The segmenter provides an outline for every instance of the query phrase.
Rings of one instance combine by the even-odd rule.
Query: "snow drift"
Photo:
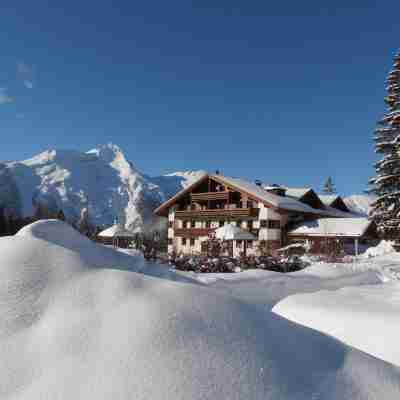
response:
[[[154,265],[145,266],[140,257],[131,257],[88,241],[61,221],[42,221],[25,228],[14,237],[0,238],[0,398],[5,399],[69,399],[214,399],[363,399],[374,398],[397,399],[400,394],[400,371],[389,364],[352,349],[329,337],[287,321],[249,302],[243,302],[215,289],[189,282],[172,273],[164,276]],[[149,270],[155,277],[146,275]]]
[[[349,287],[334,291],[321,291],[309,294],[300,294],[288,297],[273,308],[274,312],[290,320],[340,339],[343,342],[379,358],[400,366],[400,350],[398,344],[398,340],[400,333],[400,319],[399,315],[400,305],[400,282],[392,282],[384,285],[380,285],[357,287]]]

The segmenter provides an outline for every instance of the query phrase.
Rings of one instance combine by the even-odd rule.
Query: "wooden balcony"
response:
[[[215,230],[215,228],[175,228],[174,231],[174,236],[177,237],[183,237],[190,238],[204,236],[208,236],[211,231]]]
[[[211,200],[209,201],[216,200],[229,200],[229,191],[222,191],[218,192],[213,192],[195,193],[191,193],[191,197],[193,201],[206,201]]]
[[[212,220],[229,219],[235,219],[256,218],[258,217],[259,209],[257,208],[237,208],[235,209],[214,209],[196,210],[192,210],[176,211],[175,217],[179,219],[208,219]]]

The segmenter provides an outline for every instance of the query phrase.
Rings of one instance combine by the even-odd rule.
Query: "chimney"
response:
[[[256,179],[254,183],[258,186],[262,187],[260,186],[262,186],[262,181],[258,179]]]
[[[219,175],[220,173],[221,172],[217,169],[215,172],[215,175]]]

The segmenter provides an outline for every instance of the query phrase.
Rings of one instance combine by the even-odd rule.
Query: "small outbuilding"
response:
[[[97,236],[98,241],[104,244],[109,245],[113,245],[114,247],[127,248],[132,244],[134,239],[135,235],[134,233],[124,228],[120,224],[116,224],[100,232]]]
[[[307,242],[310,248],[312,253],[318,254],[331,253],[334,248],[339,246],[347,253],[358,255],[362,247],[366,247],[369,245],[377,245],[378,239],[375,223],[365,218],[320,218],[315,220],[305,221],[293,227],[288,233],[288,238],[291,243],[298,242]]]

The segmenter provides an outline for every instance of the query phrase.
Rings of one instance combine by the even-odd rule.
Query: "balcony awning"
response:
[[[257,238],[251,233],[245,230],[231,224],[228,224],[215,230],[215,236],[217,239],[224,240],[257,240]]]

